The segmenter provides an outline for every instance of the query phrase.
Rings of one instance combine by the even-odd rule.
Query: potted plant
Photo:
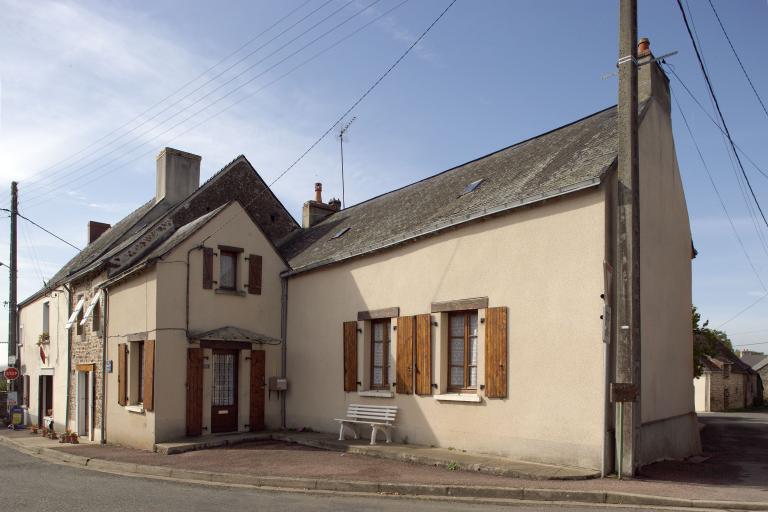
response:
[[[77,433],[73,432],[70,435],[70,443],[75,444],[79,444],[79,437]]]
[[[55,431],[56,430],[51,429],[48,436],[49,438],[49,439],[53,440],[58,439],[58,437]]]
[[[46,437],[47,437],[49,432],[47,427],[44,427],[40,430],[41,436]]]
[[[31,425],[31,434],[34,435],[38,434],[38,425]]]
[[[38,343],[36,344],[40,345],[45,344],[50,342],[50,336],[48,332],[43,332],[39,335],[38,339]]]

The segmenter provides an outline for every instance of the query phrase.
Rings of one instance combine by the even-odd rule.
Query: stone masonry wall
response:
[[[100,428],[103,406],[102,388],[103,376],[102,360],[103,352],[103,299],[99,305],[100,327],[98,331],[93,331],[93,314],[81,328],[83,332],[79,335],[77,329],[79,321],[74,324],[71,329],[72,340],[71,365],[71,374],[69,390],[69,429],[77,431],[77,404],[78,364],[94,364],[95,370],[93,397],[94,407],[94,430]],[[83,315],[93,297],[95,292],[92,288],[96,281],[87,279],[72,283],[72,308],[76,306],[81,294],[85,297],[83,309]]]

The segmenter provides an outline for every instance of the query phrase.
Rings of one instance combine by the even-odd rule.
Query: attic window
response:
[[[464,195],[472,192],[478,188],[480,184],[484,181],[484,178],[481,178],[470,183],[465,187],[463,191],[460,195]]]
[[[331,237],[331,239],[335,239],[339,238],[348,232],[351,228],[349,227],[345,227],[340,230]]]

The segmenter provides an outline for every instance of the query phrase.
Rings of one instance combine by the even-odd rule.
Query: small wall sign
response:
[[[113,369],[113,361],[111,360],[107,360],[106,363],[105,369],[106,373],[112,373]]]

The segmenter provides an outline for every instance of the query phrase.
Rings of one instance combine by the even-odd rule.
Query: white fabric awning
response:
[[[96,305],[99,301],[101,293],[99,290],[94,296],[85,312],[81,321],[79,325],[85,325],[86,321],[92,313]]]
[[[75,322],[79,313],[82,309],[84,304],[84,298],[81,298],[74,309],[65,326],[66,329],[70,329]]]

